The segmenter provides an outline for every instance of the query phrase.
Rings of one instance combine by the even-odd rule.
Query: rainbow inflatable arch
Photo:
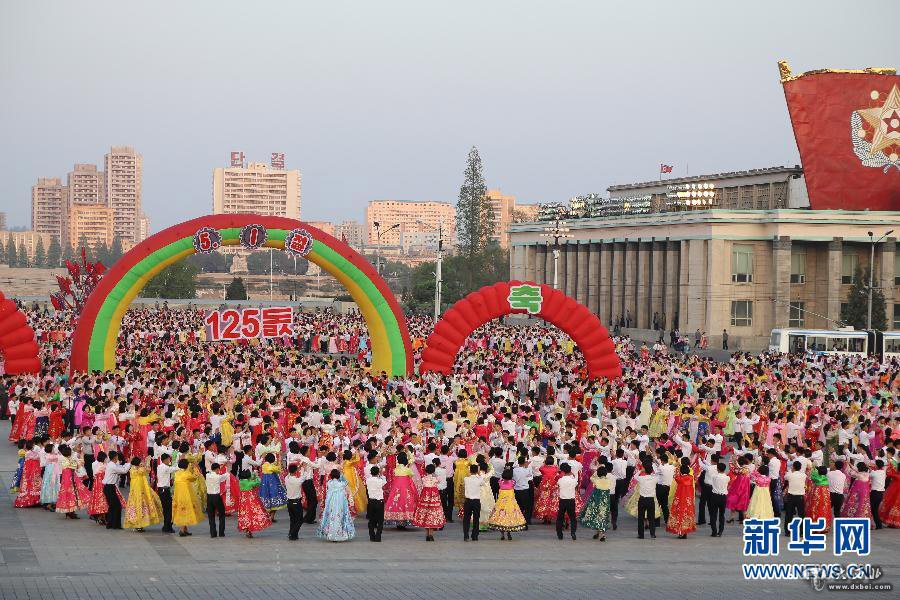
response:
[[[413,356],[404,314],[385,282],[363,256],[338,239],[308,224],[289,218],[248,214],[227,214],[200,217],[166,229],[148,238],[129,251],[107,271],[85,304],[74,335],[71,358],[71,371],[109,371],[115,368],[116,343],[125,311],[144,286],[162,269],[196,252],[194,235],[204,228],[218,232],[222,245],[239,245],[242,229],[249,225],[262,225],[268,236],[262,246],[281,249],[285,248],[285,238],[300,228],[312,238],[304,256],[341,282],[359,307],[367,325],[372,347],[372,372],[397,376],[411,373]]]

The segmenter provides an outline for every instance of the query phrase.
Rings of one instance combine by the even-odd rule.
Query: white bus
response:
[[[900,331],[877,331],[869,337],[871,351],[880,355],[883,361],[887,362],[895,358],[900,360]]]
[[[844,330],[818,330],[787,328],[772,330],[769,345],[769,351],[788,353],[802,353],[809,352],[819,354],[852,354],[864,356],[868,353],[869,343],[869,332],[850,329]]]

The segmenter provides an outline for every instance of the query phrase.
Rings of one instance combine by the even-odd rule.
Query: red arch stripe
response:
[[[589,377],[593,379],[605,378],[612,379],[622,376],[621,364],[613,341],[597,316],[576,300],[549,286],[513,280],[484,287],[468,295],[448,309],[436,324],[433,332],[427,339],[427,346],[422,355],[421,372],[434,371],[450,375],[457,354],[465,339],[476,329],[489,321],[510,314],[526,312],[511,307],[508,299],[511,287],[524,284],[540,287],[542,300],[540,310],[534,315],[544,319],[568,334],[581,350],[587,363]]]

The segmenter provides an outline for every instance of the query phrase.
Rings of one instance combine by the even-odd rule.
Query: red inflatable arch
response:
[[[456,355],[466,338],[477,328],[489,321],[510,314],[530,314],[544,319],[569,335],[582,351],[586,361],[590,378],[617,378],[622,374],[620,361],[609,333],[595,314],[574,299],[549,286],[529,282],[509,281],[486,286],[460,300],[444,313],[427,340],[427,348],[423,351],[420,372],[432,371],[451,374]]]
[[[5,373],[13,375],[28,373],[39,373],[41,364],[38,354],[39,350],[35,337],[35,332],[27,323],[26,316],[17,306],[14,301],[7,299],[0,291],[0,353],[4,360]]]

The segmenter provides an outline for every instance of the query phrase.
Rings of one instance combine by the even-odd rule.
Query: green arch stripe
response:
[[[88,353],[89,370],[104,369],[106,341],[112,332],[111,327],[115,324],[117,333],[121,320],[116,318],[117,311],[124,311],[127,306],[121,307],[123,298],[138,285],[139,280],[164,263],[181,254],[187,255],[194,253],[193,236],[188,236],[171,243],[149,254],[126,273],[110,292],[99,309],[90,339]],[[376,285],[353,263],[321,241],[315,240],[309,256],[313,261],[345,278],[362,292],[380,319],[391,350],[392,373],[403,373],[406,369],[406,350],[396,317]],[[238,241],[241,228],[226,228],[218,230],[224,241]],[[268,243],[275,242],[283,243],[288,231],[283,229],[268,229]]]

